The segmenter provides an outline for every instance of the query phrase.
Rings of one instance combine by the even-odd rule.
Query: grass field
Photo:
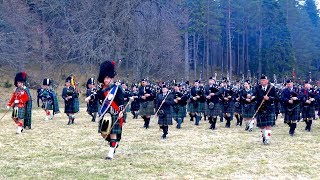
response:
[[[187,119],[179,131],[175,126],[170,126],[167,141],[160,140],[162,134],[155,121],[151,122],[151,128],[147,130],[142,128],[143,119],[133,120],[130,114],[127,122],[124,127],[122,140],[113,161],[104,160],[108,150],[108,143],[103,143],[97,131],[97,123],[90,122],[90,116],[85,114],[85,109],[81,109],[81,112],[77,114],[75,124],[68,127],[65,114],[59,114],[51,121],[42,121],[44,113],[39,108],[33,112],[33,129],[25,131],[19,135],[15,134],[16,126],[10,119],[10,112],[0,122],[0,179],[319,179],[318,173],[320,166],[320,139],[319,122],[314,122],[312,132],[304,132],[305,124],[300,122],[294,137],[288,136],[288,127],[284,125],[282,119],[277,121],[277,126],[274,128],[270,145],[266,146],[262,144],[258,128],[250,133],[243,131],[244,127],[236,127],[233,122],[231,130],[224,128],[224,124],[218,124],[218,129],[214,131],[208,129],[208,121],[201,121],[200,126],[196,127]]]

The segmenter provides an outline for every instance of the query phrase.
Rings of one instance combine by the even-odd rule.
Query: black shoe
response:
[[[67,125],[70,125],[72,123],[71,120],[69,120]]]
[[[249,130],[249,126],[247,125],[246,124],[245,131],[248,131]]]
[[[166,138],[167,138],[165,134],[163,134],[161,138],[162,140],[166,140]]]
[[[111,160],[113,159],[107,156],[105,159],[106,160]]]

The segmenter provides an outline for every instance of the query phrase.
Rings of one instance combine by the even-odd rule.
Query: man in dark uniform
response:
[[[297,88],[293,87],[293,83],[292,80],[287,80],[287,88],[286,88],[283,90],[281,99],[283,103],[282,104],[284,105],[285,113],[284,122],[289,125],[290,129],[289,130],[289,135],[293,136],[296,128],[296,123],[299,119],[300,120],[300,107],[299,91]]]
[[[226,128],[230,128],[231,124],[232,117],[234,104],[232,100],[233,92],[231,87],[229,86],[228,85],[228,81],[225,77],[223,82],[222,89],[222,97],[221,106],[223,115],[226,120],[226,124],[225,126]]]
[[[270,139],[272,130],[272,126],[274,126],[275,122],[274,101],[277,95],[276,92],[275,87],[267,83],[269,83],[267,76],[263,75],[262,75],[260,79],[260,85],[255,86],[255,94],[257,102],[256,110],[257,112],[256,118],[257,120],[257,128],[258,126],[261,130],[262,134],[262,139],[264,144],[267,145],[270,143]]]
[[[43,101],[42,102],[42,106],[41,107],[45,112],[46,116],[45,116],[44,120],[51,120],[55,114],[59,113],[59,109],[57,96],[52,87],[52,80],[47,78],[43,80],[43,84],[42,88],[37,90],[38,95],[37,98],[37,103],[38,107],[40,107],[39,100]],[[52,114],[50,111],[51,109],[53,112]]]
[[[140,106],[139,93],[138,89],[139,91],[137,84],[133,84],[132,86],[131,97],[134,99],[132,103],[131,104],[131,109],[130,107],[131,112],[133,115],[133,119],[137,119],[138,117]]]
[[[66,78],[65,88],[64,86],[62,93],[62,98],[64,99],[65,107],[65,111],[64,111],[67,115],[69,119],[68,124],[68,125],[73,124],[74,124],[75,116],[73,115],[79,111],[79,104],[78,97],[79,95],[75,88],[76,87],[71,86],[71,82],[73,81],[71,76],[70,76]]]
[[[174,84],[173,89],[174,99],[174,103],[172,107],[173,111],[172,115],[176,122],[177,122],[177,126],[176,126],[179,130],[181,127],[181,123],[182,125],[183,120],[186,116],[186,108],[188,97],[187,93],[184,93],[186,92],[180,90],[180,85],[176,84]]]
[[[158,112],[157,117],[158,115],[158,123],[160,127],[163,131],[162,139],[165,140],[167,136],[168,132],[168,129],[169,125],[172,125],[172,112],[171,107],[174,103],[174,95],[168,91],[168,88],[166,84],[163,84],[162,87],[162,92],[157,95],[156,100],[156,108]]]
[[[149,128],[150,119],[151,115],[154,115],[154,106],[155,92],[151,86],[147,84],[147,79],[142,79],[141,82],[141,87],[139,88],[139,92],[140,108],[140,114],[141,116],[144,120],[144,128]]]
[[[234,103],[234,114],[236,118],[237,121],[236,126],[242,126],[243,117],[242,116],[242,108],[241,97],[241,93],[242,89],[241,84],[239,81],[237,81],[235,86],[234,86],[232,90],[233,90],[233,94],[232,99]]]
[[[92,117],[91,121],[94,122],[95,122],[98,110],[99,110],[99,99],[94,96],[97,94],[97,88],[95,86],[95,82],[94,78],[89,78],[86,85],[87,89],[85,101],[87,104],[87,113]]]
[[[126,106],[129,102],[130,97],[131,99],[131,92],[128,90],[127,85],[126,83],[122,82],[121,85],[124,95],[124,106]],[[123,115],[124,121],[125,123],[127,119],[127,112],[125,111]]]
[[[195,117],[196,121],[195,120],[195,125],[199,125],[199,123],[201,119],[201,113],[203,112],[205,99],[204,94],[204,87],[200,86],[200,82],[199,80],[195,80],[194,85],[191,89],[190,96],[189,110],[191,118],[194,117]]]
[[[246,125],[245,130],[251,132],[253,129],[254,122],[252,119],[255,112],[256,104],[254,93],[254,88],[251,87],[251,84],[249,80],[248,80],[244,82],[244,88],[241,92],[241,100],[243,108],[242,109],[242,115],[244,119]]]
[[[222,91],[221,90],[219,86],[215,84],[215,81],[213,77],[210,77],[208,83],[209,84],[205,87],[206,105],[206,114],[207,114],[210,125],[210,129],[214,130],[216,125],[217,119],[217,118],[221,113],[221,109],[220,100]]]
[[[305,82],[304,90],[303,88],[301,93],[302,107],[302,119],[305,121],[306,125],[305,130],[309,132],[311,131],[312,120],[315,119],[315,97],[316,99],[315,93],[308,82]]]
[[[121,139],[122,128],[123,122],[124,95],[122,90],[120,86],[118,86],[113,83],[113,79],[116,75],[115,68],[115,62],[106,61],[101,64],[100,69],[98,81],[104,85],[101,89],[97,91],[97,95],[102,102],[109,100],[111,105],[110,105],[105,114],[100,113],[99,117],[101,117],[99,121],[99,127],[98,131],[105,140],[108,141],[110,146],[108,154],[106,158],[108,161],[114,158],[115,149],[119,146],[119,143]],[[102,104],[101,109],[104,108],[104,104]]]

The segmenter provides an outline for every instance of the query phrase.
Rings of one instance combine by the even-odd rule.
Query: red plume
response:
[[[25,80],[27,75],[26,73],[27,72],[22,72],[22,76]]]
[[[116,62],[114,61],[110,62],[113,64],[114,67],[116,64]]]

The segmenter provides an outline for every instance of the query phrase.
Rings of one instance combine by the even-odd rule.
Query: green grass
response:
[[[288,127],[282,123],[282,118],[278,122],[273,132],[270,146],[261,145],[260,130],[256,129],[251,133],[243,131],[244,127],[236,127],[233,123],[231,129],[224,128],[224,123],[218,123],[218,129],[214,131],[208,129],[209,125],[207,121],[202,121],[199,127],[194,126],[187,118],[183,124],[182,129],[178,130],[173,125],[169,129],[169,135],[166,141],[159,140],[162,134],[155,121],[151,123],[151,128],[147,130],[142,128],[143,119],[133,120],[130,113],[128,121],[124,126],[122,140],[113,161],[104,160],[109,148],[107,143],[102,141],[97,131],[97,123],[90,122],[89,116],[85,114],[84,109],[76,116],[75,125],[67,126],[67,117],[63,114],[59,114],[51,121],[42,121],[44,112],[37,108],[33,112],[33,128],[19,135],[15,134],[16,127],[10,118],[10,112],[0,122],[1,129],[0,134],[0,179],[129,179],[259,179],[263,178],[280,179],[317,179],[320,165],[319,138],[319,123],[314,121],[312,133],[304,132],[304,123],[299,123],[295,137],[289,137],[288,132]]]

